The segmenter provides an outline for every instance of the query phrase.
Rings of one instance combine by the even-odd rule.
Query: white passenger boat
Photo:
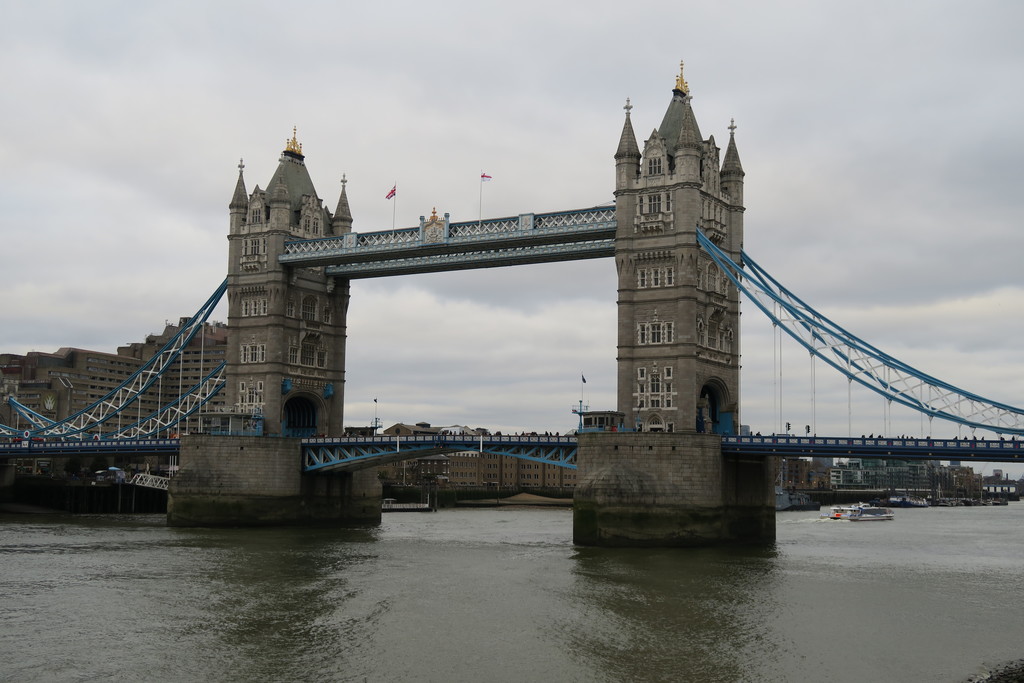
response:
[[[842,506],[832,506],[828,512],[820,514],[822,518],[841,520],[860,521],[869,521],[894,520],[894,513],[892,509],[884,507],[877,507],[867,504],[859,503],[857,504]]]

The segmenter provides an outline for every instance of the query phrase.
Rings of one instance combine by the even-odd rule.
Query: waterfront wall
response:
[[[15,483],[12,500],[16,503],[76,514],[154,514],[165,513],[167,508],[167,491],[125,483],[97,482],[40,476],[19,476]]]
[[[590,546],[632,546],[655,547],[702,546],[742,542],[772,542],[775,538],[775,515],[771,468],[767,459],[748,460],[722,456],[719,436],[711,434],[655,433],[602,433],[580,434],[577,461],[580,482],[574,495],[573,542]]]
[[[14,464],[10,463],[0,463],[0,502],[4,502],[13,499],[13,493],[16,469]]]
[[[170,482],[168,504],[168,524],[172,526],[248,526],[322,523],[379,524],[381,512],[381,486],[372,468],[350,473],[324,474],[302,474],[300,440],[287,438],[190,435],[181,438],[179,473]]]

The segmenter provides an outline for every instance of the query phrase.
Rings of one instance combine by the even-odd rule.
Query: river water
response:
[[[655,550],[578,548],[571,543],[571,511],[566,509],[506,508],[386,514],[380,527],[370,530],[286,529],[179,529],[165,527],[164,517],[0,516],[0,681],[36,681],[771,681],[961,681],[1024,655],[1024,502],[1004,507],[899,509],[896,521],[861,523],[821,520],[812,512],[778,513],[778,542],[770,548]]]

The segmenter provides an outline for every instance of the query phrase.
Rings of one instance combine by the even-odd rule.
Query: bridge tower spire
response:
[[[276,170],[265,191],[258,186],[247,196],[241,170],[230,204],[228,291],[227,403],[239,417],[261,415],[265,434],[290,436],[333,435],[342,433],[346,322],[349,293],[348,280],[326,276],[323,268],[289,267],[278,262],[287,241],[328,236],[350,230],[352,220],[343,186],[338,215],[332,217],[317,194],[305,164],[305,157],[296,130],[286,142]],[[237,419],[232,428],[239,429]]]

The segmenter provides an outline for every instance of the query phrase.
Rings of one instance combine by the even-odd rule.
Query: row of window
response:
[[[302,299],[301,306],[301,316],[303,320],[312,321],[318,321],[317,313],[319,308],[317,298],[313,296],[307,296]],[[322,307],[322,313],[319,319],[321,322],[329,324],[331,321],[331,309],[327,306]],[[295,301],[289,300],[286,304],[286,316],[291,317],[295,317],[296,311]]]
[[[732,353],[732,344],[734,335],[731,329],[719,328],[712,329],[710,335],[701,321],[698,321],[698,344],[712,349],[717,349],[728,353]]]
[[[667,287],[674,286],[674,268],[670,267],[664,268],[641,268],[637,270],[637,287],[642,288]]]
[[[308,213],[304,211],[302,218],[302,229],[306,232],[312,235],[321,235],[321,217],[313,213]],[[248,214],[250,223],[261,223],[269,221],[270,215],[269,208],[261,205],[252,205]]]
[[[713,264],[709,264],[706,271],[702,269],[698,274],[698,288],[704,291],[715,292],[722,294],[727,294],[729,290],[730,280]]]
[[[239,384],[239,391],[238,395],[240,403],[247,406],[262,405],[264,393],[264,382],[262,380],[249,383],[242,381]]]
[[[268,300],[264,298],[260,299],[242,299],[241,314],[243,317],[258,316],[265,316],[268,312]]]
[[[289,347],[288,358],[288,364],[322,368],[326,367],[326,350],[316,345],[308,343],[304,343],[299,347]]]
[[[266,238],[250,238],[243,240],[243,256],[254,255],[266,255],[267,251],[267,242]]]
[[[133,367],[133,364],[104,358],[89,356],[86,361],[99,364],[112,365],[124,367]]]
[[[672,395],[667,394],[663,395],[653,395],[637,394],[637,407],[642,409],[649,408],[673,408]]]
[[[670,344],[674,342],[674,322],[650,322],[650,323],[637,323],[637,345]]]
[[[302,299],[301,314],[302,319],[310,321],[318,321],[318,312],[320,321],[329,324],[332,316],[330,307],[324,306],[320,312],[316,297],[309,296]],[[264,298],[248,298],[241,301],[241,317],[264,316],[268,314],[268,300]],[[295,302],[290,300],[286,305],[286,316],[295,318],[296,312]]]
[[[243,344],[240,348],[240,363],[262,363],[266,362],[266,344]]]
[[[303,219],[303,230],[313,235],[319,235],[321,231],[321,226],[319,217],[311,217],[310,215],[306,215]]]
[[[705,221],[718,223],[724,225],[725,215],[725,208],[723,204],[716,200],[710,200],[705,198],[702,203],[702,217]]]
[[[656,367],[650,371],[651,376],[656,376],[660,374],[662,376],[667,380],[673,379],[673,370],[672,366],[666,366],[660,369]],[[648,370],[644,367],[637,367],[637,378],[641,381],[645,380],[648,376]]]
[[[673,383],[667,381],[663,383],[658,376],[652,376],[651,380],[649,384],[642,383],[638,383],[637,388],[638,386],[637,394],[659,394],[664,393],[669,394],[673,393]]]
[[[663,194],[659,193],[648,194],[641,197],[641,214],[654,214],[664,211],[669,213],[672,209],[671,193],[667,192]]]

